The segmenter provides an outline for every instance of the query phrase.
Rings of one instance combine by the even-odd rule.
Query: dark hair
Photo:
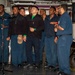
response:
[[[13,8],[11,9],[18,8],[18,9],[20,8],[16,5],[15,5],[11,7]]]
[[[19,10],[23,9],[25,12],[25,8],[23,7],[22,6]]]
[[[53,6],[49,7],[52,8],[56,11],[56,8]]]
[[[1,5],[4,9],[6,7],[2,4],[0,4],[0,7]]]
[[[31,5],[29,6],[28,7],[28,8],[32,8],[32,5]]]
[[[61,4],[63,5],[59,5],[66,11],[67,11],[67,5],[65,4]]]
[[[39,9],[42,10],[46,13],[46,10],[44,9]]]

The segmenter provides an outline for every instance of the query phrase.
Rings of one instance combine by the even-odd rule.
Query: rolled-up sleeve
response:
[[[61,18],[59,25],[63,28],[65,29],[66,27],[66,21],[65,17],[63,18]]]

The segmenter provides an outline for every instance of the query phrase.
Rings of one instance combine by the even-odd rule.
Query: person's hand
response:
[[[55,22],[55,26],[57,29],[58,25],[58,22]]]
[[[54,31],[57,32],[57,28],[55,26]]]
[[[26,42],[26,36],[23,37],[24,42]]]
[[[65,29],[58,25],[55,25],[55,28],[57,28],[57,30],[63,30]]]
[[[50,22],[50,24],[55,25],[55,23],[54,22]]]
[[[2,28],[7,28],[7,26],[6,26],[2,24],[1,23]]]
[[[30,26],[30,31],[33,32],[35,31],[35,29],[31,27]]]
[[[54,42],[57,43],[58,37],[55,37]]]
[[[6,40],[9,41],[10,41],[10,37],[7,37]]]
[[[50,24],[54,25],[58,24],[58,22],[50,22]]]
[[[45,20],[46,16],[47,15],[43,15],[43,20]]]

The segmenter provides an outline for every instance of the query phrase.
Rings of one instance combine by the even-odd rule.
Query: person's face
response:
[[[29,10],[29,14],[31,14],[31,11],[32,7],[29,7],[28,10]]]
[[[58,7],[56,7],[56,9],[55,14],[58,15],[60,13],[58,11]]]
[[[72,12],[69,13],[70,17],[72,17]]]
[[[18,14],[19,10],[17,7],[16,7],[14,7],[12,11],[14,15],[15,13],[15,15]]]
[[[59,14],[62,15],[63,13],[63,9],[60,5],[59,10]]]
[[[0,13],[4,12],[4,10],[3,6],[0,6]]]
[[[49,9],[49,14],[51,15],[55,14],[55,10],[52,8]]]
[[[43,10],[40,10],[40,14],[41,16],[45,13],[44,12]]]
[[[25,16],[25,11],[26,10],[22,9],[18,12],[23,16]]]
[[[38,9],[34,7],[32,7],[31,12],[31,14],[37,14],[38,13]]]

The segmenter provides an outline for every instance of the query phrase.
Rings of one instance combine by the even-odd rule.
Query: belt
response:
[[[58,37],[70,35],[73,35],[71,34],[65,34],[61,35],[58,35]]]

